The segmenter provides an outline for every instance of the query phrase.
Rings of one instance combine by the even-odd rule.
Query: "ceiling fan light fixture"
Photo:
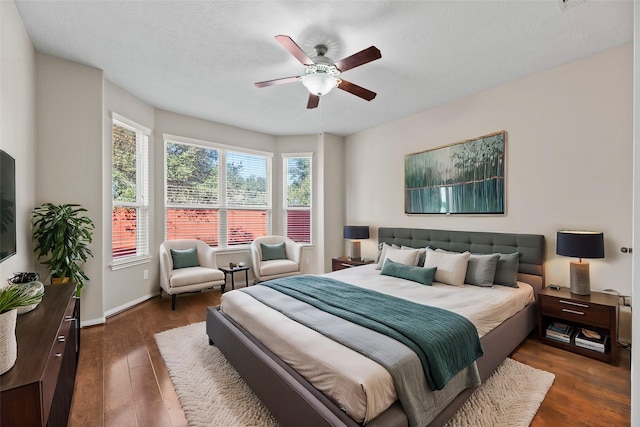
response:
[[[328,93],[335,87],[337,87],[340,82],[335,76],[323,72],[317,71],[317,72],[304,75],[301,78],[303,85],[308,89],[311,94],[315,95],[320,96],[324,95]]]

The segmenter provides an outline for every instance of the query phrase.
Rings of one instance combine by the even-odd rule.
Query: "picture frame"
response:
[[[405,155],[405,214],[454,214],[505,215],[505,184],[507,133],[505,130],[420,152]]]

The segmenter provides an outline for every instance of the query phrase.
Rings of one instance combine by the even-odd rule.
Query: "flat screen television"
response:
[[[16,219],[15,208],[16,204],[15,177],[15,159],[1,149],[0,152],[0,263],[16,253]]]

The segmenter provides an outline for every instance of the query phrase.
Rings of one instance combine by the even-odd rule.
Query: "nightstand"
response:
[[[340,257],[336,258],[332,258],[332,271],[335,271],[362,265],[372,264],[375,261],[371,259],[364,259],[358,260],[352,259],[348,257]]]
[[[592,291],[590,295],[586,296],[571,294],[568,288],[562,287],[558,290],[553,290],[547,287],[538,293],[538,332],[540,341],[547,344],[613,364],[617,364],[617,332],[618,300],[617,296]],[[585,327],[609,335],[608,344],[605,345],[604,353],[574,345],[574,340],[568,344],[546,337],[546,330],[551,323],[555,321],[576,327]]]

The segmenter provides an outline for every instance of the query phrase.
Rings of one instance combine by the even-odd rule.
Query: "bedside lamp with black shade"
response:
[[[351,240],[350,245],[350,258],[354,260],[361,260],[361,252],[360,239],[369,239],[369,226],[344,226],[344,231],[343,238]]]
[[[604,258],[604,248],[603,233],[590,231],[558,231],[556,251],[557,255],[579,258],[579,262],[570,262],[570,292],[577,295],[590,295],[589,263],[581,261],[584,258],[591,259]]]

